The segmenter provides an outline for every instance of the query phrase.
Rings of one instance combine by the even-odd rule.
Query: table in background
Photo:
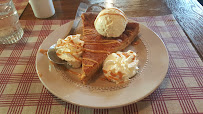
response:
[[[17,11],[19,16],[21,16],[21,15],[23,12],[28,3],[28,0],[13,0],[13,2]]]
[[[56,11],[56,14],[52,17],[48,18],[49,20],[64,19],[74,19],[76,12],[78,6],[81,1],[87,3],[92,4],[102,2],[107,2],[114,3],[116,7],[120,8],[121,9],[125,12],[127,16],[132,17],[153,16],[158,16],[162,15],[173,14],[177,21],[179,23],[186,34],[202,60],[203,58],[203,7],[195,0],[53,0]],[[25,20],[37,20],[37,19],[34,15],[30,6],[31,5],[28,5],[21,17],[20,19]]]

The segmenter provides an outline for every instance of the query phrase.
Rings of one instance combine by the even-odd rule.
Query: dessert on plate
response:
[[[92,79],[101,68],[104,61],[107,57],[109,55],[112,53],[123,50],[124,49],[133,41],[138,34],[139,30],[139,24],[135,22],[126,22],[128,21],[124,13],[120,10],[116,8],[107,8],[100,12],[100,14],[93,13],[89,12],[87,13],[83,13],[81,17],[83,22],[83,38],[84,44],[83,49],[84,51],[82,55],[82,73],[81,80],[83,83],[87,83]],[[119,24],[123,26],[116,26]],[[109,34],[112,33],[114,34]]]
[[[102,70],[102,64],[103,66],[103,73],[107,79],[118,84],[126,81],[137,73],[138,69],[138,62],[137,58],[136,53],[130,50],[127,52],[120,52],[133,42],[135,38],[138,34],[139,30],[139,24],[135,22],[129,22],[123,11],[117,8],[108,8],[103,10],[99,14],[90,12],[84,13],[81,16],[83,24],[83,33],[82,38],[80,34],[72,35],[68,36],[64,39],[59,39],[55,48],[57,56],[63,60],[67,61],[67,64],[71,65],[73,69],[74,68],[80,68],[82,65],[82,73],[80,76],[80,80],[85,84],[86,84],[97,75],[98,71]]]

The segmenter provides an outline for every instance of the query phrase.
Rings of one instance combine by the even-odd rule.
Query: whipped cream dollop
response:
[[[117,8],[113,7],[114,8],[107,8],[102,10],[98,15],[94,22],[95,29],[96,29],[98,33],[106,37],[119,37],[125,30],[127,23],[128,23],[127,18],[123,11]]]
[[[74,68],[78,68],[81,67],[81,60],[82,60],[81,56],[83,52],[83,49],[84,41],[81,40],[81,35],[79,34],[75,34],[77,35],[70,35],[68,36],[64,39],[58,39],[56,47],[55,46],[57,56],[63,60],[67,61],[67,65],[68,64]]]
[[[119,52],[113,53],[109,55],[108,56],[105,60],[103,64],[103,71],[106,78],[111,81],[116,83],[116,84],[128,81],[129,79],[130,78],[134,76],[138,71],[138,65],[139,59],[138,61],[136,53],[130,50],[126,51],[128,52]]]

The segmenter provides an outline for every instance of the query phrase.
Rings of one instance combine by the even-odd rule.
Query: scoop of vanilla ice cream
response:
[[[117,8],[108,8],[103,10],[98,14],[98,15],[94,22],[94,25],[98,33],[104,36],[109,37],[119,37],[125,30],[127,22],[127,18],[124,13],[124,12]]]
[[[136,53],[130,50],[126,52],[118,52],[110,54],[105,60],[103,66],[103,70],[105,77],[109,80],[118,84],[118,83],[125,82],[129,80],[129,78],[133,77],[138,71],[138,65],[139,59],[138,61]]]
[[[81,35],[79,34],[75,35],[72,35],[68,36],[64,39],[58,39],[56,47],[55,46],[57,56],[63,60],[67,61],[67,65],[68,64],[74,68],[78,68],[81,67],[81,56],[83,52],[83,49],[84,41],[81,40]]]

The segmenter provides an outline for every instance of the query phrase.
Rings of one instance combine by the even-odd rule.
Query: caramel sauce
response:
[[[133,31],[127,30],[128,33],[131,34],[133,33]]]
[[[121,57],[121,55],[117,53],[118,56]]]
[[[52,65],[56,64],[51,61],[49,61]]]
[[[85,48],[84,47],[84,51],[95,53],[104,53],[109,54],[111,53],[103,50],[93,50]]]
[[[81,46],[82,48],[81,44],[72,44],[74,45],[70,45],[77,48],[78,50]]]
[[[73,44],[70,46],[76,47],[78,49],[80,47],[82,47],[80,42],[80,44],[76,44],[72,41],[74,40],[69,40],[71,41],[61,42],[61,43],[56,45],[57,47],[66,45],[67,44]]]
[[[127,58],[130,56],[126,53],[121,53]]]
[[[109,76],[109,78],[115,80],[119,80],[119,79],[112,76]]]
[[[91,61],[98,64],[98,62],[94,60],[87,58],[81,58],[85,60]]]
[[[76,59],[76,60],[81,61],[83,61],[81,59],[75,56],[70,52],[66,52],[64,53],[68,53]],[[57,56],[60,56],[62,54],[56,53]]]
[[[93,29],[86,29],[88,28],[84,29],[84,31],[91,32],[96,30]]]
[[[71,54],[71,52],[64,52],[67,53]]]
[[[139,43],[139,41],[135,41],[137,42],[132,42],[132,45],[138,45]]]
[[[78,73],[69,69],[66,70],[66,71],[74,75],[81,76],[81,73]]]
[[[134,61],[136,57],[134,54],[132,60]]]
[[[73,45],[73,47],[76,47],[78,49],[82,47],[84,47],[79,44],[76,45]]]
[[[45,54],[43,55],[47,55],[47,51],[49,50],[40,49],[40,53]]]
[[[59,46],[63,46],[67,43],[64,42],[62,42],[56,45],[58,47]]]
[[[93,67],[93,65],[84,65],[82,66],[89,67]]]
[[[42,78],[42,75],[38,70],[37,72],[40,78],[41,76]]]
[[[117,40],[98,40],[100,41],[92,40],[84,40],[84,42],[94,42],[92,43],[99,42],[120,42]]]
[[[120,79],[122,79],[123,76],[122,72],[118,72],[119,78]]]
[[[70,52],[71,56],[73,56],[76,60],[81,61],[83,61],[81,59],[75,56],[71,53]]]
[[[104,44],[108,44],[117,43],[121,43],[118,41],[113,41],[111,42],[103,42],[91,43],[86,43],[84,44],[91,45]]]
[[[42,75],[43,74],[39,73],[39,77],[42,77]]]
[[[57,56],[60,56],[62,54],[56,53]]]
[[[94,33],[89,32],[84,32],[83,36],[84,35],[90,35]]]
[[[110,78],[106,76],[105,76],[107,80],[111,81],[111,78]]]
[[[124,82],[125,81],[121,81],[120,83],[119,81],[119,84],[123,84]]]
[[[117,76],[119,76],[119,79],[122,79],[123,75],[122,72],[114,73],[111,72],[110,74],[114,77]]]
[[[106,15],[116,15],[121,16],[126,20],[127,20],[125,16],[119,13],[119,14],[108,13],[104,13],[98,16],[100,17]],[[97,23],[97,19],[98,19],[97,17],[96,21]]]
[[[96,32],[94,30],[90,29],[86,29],[85,28],[84,33],[83,35],[87,35],[94,34]]]
[[[109,80],[105,77],[99,78],[103,81],[107,81]]]
[[[69,40],[71,41],[66,43],[70,43],[74,44],[73,40]]]
[[[110,73],[112,77],[113,75],[113,77],[117,76],[117,74],[112,72]]]
[[[122,72],[115,73],[112,72],[111,71],[110,76],[106,77],[108,76],[104,76],[109,80],[109,79],[112,80],[110,79],[117,80],[122,80],[123,75]],[[109,71],[103,70],[104,73],[107,73]],[[119,76],[119,78],[116,78],[116,76]]]
[[[105,70],[102,71],[105,73],[107,73],[107,71]]]
[[[104,76],[106,77],[100,78],[102,81],[107,81],[105,80],[109,81],[113,80],[111,79],[117,80],[119,79],[112,77],[114,78],[110,77]],[[122,81],[117,84],[123,84],[125,82],[123,81]]]
[[[114,8],[106,8],[109,10],[110,9],[114,9],[118,11],[119,13],[118,14],[110,13],[104,13],[100,15],[97,15],[100,17],[106,15],[117,15],[121,16],[126,20],[127,20],[126,16],[121,10]],[[98,18],[98,16],[95,21],[97,22]]]

